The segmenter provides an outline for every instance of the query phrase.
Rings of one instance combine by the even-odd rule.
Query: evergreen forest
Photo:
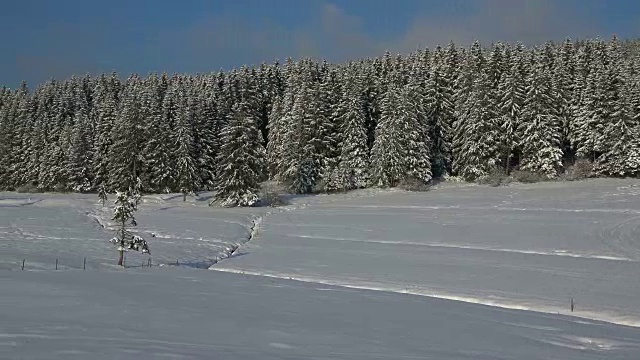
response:
[[[17,89],[0,88],[0,190],[17,190],[85,192],[110,191],[137,187],[146,193],[215,191],[216,198],[228,205],[253,205],[258,201],[260,184],[269,179],[285,185],[293,192],[338,191],[369,187],[394,187],[404,182],[427,184],[438,178],[456,177],[471,182],[498,172],[524,171],[555,180],[577,161],[586,163],[594,177],[635,177],[640,175],[640,49],[637,41],[622,41],[614,37],[609,40],[596,39],[559,42],[527,47],[520,43],[460,46],[452,43],[403,55],[387,53],[383,56],[336,64],[307,58],[207,74],[134,74],[125,79],[115,73],[48,81],[31,89],[24,83]]]

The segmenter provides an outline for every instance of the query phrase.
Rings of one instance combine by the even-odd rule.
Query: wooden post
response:
[[[151,258],[149,258],[148,261],[148,267],[151,267]]]
[[[22,268],[20,269],[24,270],[25,264],[26,259],[23,259],[22,266]]]
[[[83,260],[83,270],[86,270],[86,257],[84,257]]]
[[[58,270],[58,259],[56,259],[55,268],[55,270]]]
[[[571,312],[574,312],[574,309],[575,305],[573,297],[570,300],[570,306]]]

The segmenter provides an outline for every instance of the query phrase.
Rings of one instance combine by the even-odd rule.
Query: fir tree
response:
[[[260,140],[261,135],[258,126],[256,116],[247,102],[243,100],[233,106],[230,118],[222,133],[222,144],[217,160],[219,172],[216,180],[215,195],[216,200],[221,202],[223,206],[254,206],[259,200],[259,183],[265,168],[265,151]]]
[[[116,192],[116,197],[112,220],[116,221],[119,227],[114,238],[111,239],[111,243],[116,245],[119,256],[117,265],[124,266],[124,253],[128,250],[140,251],[144,254],[150,254],[149,248],[147,242],[139,236],[133,234],[128,227],[137,225],[134,214],[137,210],[137,206],[139,199],[139,194],[130,190],[127,192]]]
[[[604,97],[603,105],[606,106],[602,113],[605,117],[603,136],[603,154],[596,159],[595,170],[597,174],[608,176],[637,176],[640,172],[640,150],[638,146],[638,125],[630,114],[630,109],[625,94],[626,86],[623,78],[622,57],[619,41],[614,37],[611,41],[607,50],[608,59],[603,77]]]
[[[193,116],[192,112],[193,106],[193,100],[190,98],[184,98],[183,94],[183,103],[178,114],[176,121],[176,125],[174,141],[176,168],[176,177],[178,189],[183,195],[183,201],[186,201],[186,195],[195,193],[198,186],[198,177],[194,155],[193,126],[192,128]]]
[[[345,86],[340,103],[334,114],[341,126],[341,146],[337,164],[326,180],[327,190],[348,190],[365,187],[368,183],[369,153],[367,143],[366,117],[364,99],[361,88],[363,83],[361,79],[356,75],[350,78]]]
[[[540,53],[537,58],[536,67],[527,80],[527,93],[523,110],[522,136],[521,140],[522,158],[520,169],[542,174],[551,179],[556,177],[562,165],[561,132],[561,123],[554,109],[555,104],[552,89],[552,79],[548,69],[542,60],[544,54]]]
[[[420,122],[414,89],[407,85],[401,87],[397,85],[390,85],[381,104],[382,114],[376,130],[376,138],[371,152],[372,180],[373,185],[383,187],[395,187],[402,181],[413,179],[426,183],[431,180],[430,161],[428,151],[429,146],[428,135]]]
[[[445,53],[441,47],[437,47],[433,55],[430,71],[426,84],[426,88],[424,110],[428,119],[429,135],[432,141],[431,156],[432,163],[431,166],[436,177],[444,175],[451,171],[452,152],[452,128],[454,121],[454,95],[453,80],[449,77],[450,73],[446,70]]]
[[[143,122],[140,103],[140,79],[136,76],[132,76],[128,80],[122,96],[122,101],[113,127],[111,132],[112,144],[110,148],[109,158],[110,172],[110,189],[126,189],[132,187],[135,181],[139,176],[141,160],[141,151],[143,147]]]

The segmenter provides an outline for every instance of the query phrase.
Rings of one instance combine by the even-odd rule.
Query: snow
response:
[[[109,241],[115,234],[116,225],[112,219],[112,200],[103,208],[96,195],[68,194],[30,194],[31,201],[22,201],[28,196],[12,193],[0,193],[0,203],[23,204],[19,206],[0,207],[0,270],[17,269],[24,258],[28,269],[53,269],[57,257],[61,268],[81,269],[84,257],[87,261],[86,267],[93,269],[111,268],[117,261],[117,252]],[[131,229],[133,233],[142,237],[150,243],[152,264],[179,264],[183,266],[206,268],[225,255],[230,248],[247,240],[253,219],[268,210],[263,208],[229,209],[209,207],[210,193],[203,193],[196,197],[187,197],[187,202],[182,202],[182,194],[177,194],[145,196],[136,215],[138,226]],[[125,261],[132,266],[140,266],[148,261],[149,255],[128,251]]]
[[[635,359],[640,351],[640,333],[634,328],[528,311],[510,310],[422,297],[351,289],[319,290],[316,285],[286,280],[218,273],[192,269],[167,267],[132,271],[125,274],[111,271],[23,272],[0,272],[0,287],[12,290],[0,296],[0,353],[11,358],[50,359],[99,359],[128,358],[151,359],[170,356],[185,359],[211,358],[220,359],[546,359]]]
[[[621,179],[562,183],[518,184],[497,188],[444,183],[425,193],[370,189],[334,195],[292,196],[285,208],[209,208],[210,192],[182,200],[182,194],[145,196],[139,208],[137,233],[149,242],[153,263],[181,266],[139,267],[150,256],[127,252],[127,270],[116,267],[117,253],[108,240],[113,236],[110,205],[103,209],[95,195],[0,193],[0,357],[37,359],[114,358],[319,359],[636,359],[640,357],[640,282],[640,229],[640,180]],[[573,313],[568,309],[571,297],[577,305]],[[23,258],[29,271],[19,271]],[[239,245],[239,249],[226,259],[229,250]],[[78,271],[87,257],[87,271]],[[60,271],[53,271],[57,258]]]
[[[255,239],[241,249],[247,256],[230,259],[210,268],[214,270],[296,279],[326,284],[415,294],[497,306],[571,315],[640,327],[640,309],[637,305],[640,289],[636,280],[640,273],[639,182],[635,180],[594,180],[576,183],[551,183],[493,188],[447,184],[426,193],[387,192],[369,196],[315,204],[290,212],[273,213],[263,224]],[[575,299],[576,309],[572,314],[569,308],[570,298]]]

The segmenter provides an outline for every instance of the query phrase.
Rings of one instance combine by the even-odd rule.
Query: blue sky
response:
[[[207,72],[293,57],[311,56],[336,61],[379,55],[386,51],[405,53],[421,47],[445,44],[452,40],[465,45],[476,38],[483,42],[520,40],[529,44],[568,37],[577,38],[600,36],[608,38],[614,33],[623,38],[636,37],[640,34],[640,1],[634,0],[318,0],[113,0],[104,1],[84,0],[21,0],[6,2],[0,12],[0,83],[15,88],[24,78],[32,87],[52,77],[63,79],[71,75],[116,71],[124,76],[133,72],[144,74],[151,72]]]

